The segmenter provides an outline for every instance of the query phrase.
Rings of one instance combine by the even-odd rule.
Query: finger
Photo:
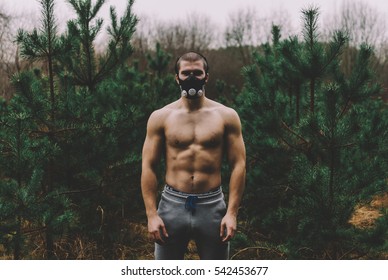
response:
[[[163,239],[161,237],[159,232],[155,232],[154,237],[154,242],[158,243],[159,245],[163,245],[165,243]]]
[[[223,223],[221,223],[220,230],[220,236],[222,239],[225,235],[225,224]]]
[[[160,235],[159,231],[158,231],[154,230],[156,231],[150,232],[150,238],[152,241],[157,243],[160,244],[163,242],[164,242]]]
[[[160,245],[164,245],[165,242],[162,240],[155,240],[155,244],[156,243]]]
[[[227,232],[223,239],[222,238],[222,242],[226,242],[230,240],[231,239],[231,235],[230,232],[227,231]]]
[[[162,230],[163,236],[167,238],[168,236],[168,234],[165,226],[163,225],[161,226]]]
[[[235,234],[235,230],[232,228],[227,228],[227,233],[226,235],[222,241],[225,242],[229,241],[233,238]]]

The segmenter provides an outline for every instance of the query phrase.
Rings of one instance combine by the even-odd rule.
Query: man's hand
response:
[[[235,235],[237,227],[237,220],[236,216],[230,214],[226,214],[222,220],[221,222],[220,233],[220,237],[222,238],[222,242],[227,242],[232,239]],[[225,233],[226,230],[226,235]]]
[[[156,214],[148,218],[148,230],[150,239],[155,242],[161,245],[165,244],[164,238],[167,238],[168,236],[163,220],[161,219],[159,215]]]

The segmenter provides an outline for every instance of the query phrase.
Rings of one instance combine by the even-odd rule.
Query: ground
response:
[[[149,242],[148,238],[147,227],[145,222],[129,222],[124,226],[128,229],[125,234],[126,238],[129,242],[124,242],[132,245],[119,245],[113,249],[117,259],[129,260],[132,259],[140,259],[149,260],[154,258],[153,252],[154,248],[153,243]],[[78,237],[78,238],[62,236],[55,244],[55,253],[59,259],[104,259],[98,252],[96,241],[88,241],[87,238]],[[388,191],[387,193],[374,197],[371,202],[356,207],[354,213],[348,222],[358,228],[365,229],[373,227],[377,218],[383,215],[382,212],[388,208]],[[241,248],[231,254],[239,255],[238,259],[265,258],[283,258],[281,252],[267,246],[249,248]],[[28,245],[30,249],[28,256],[24,256],[25,259],[45,259],[45,253],[43,241],[44,233],[39,231],[34,233],[30,236],[26,237]],[[195,243],[190,241],[185,259],[198,259]],[[12,259],[12,256],[6,253],[4,246],[0,244],[0,259]],[[252,251],[247,249],[260,249],[258,250],[252,250],[262,252],[260,255],[252,256]],[[388,259],[388,254],[383,252],[380,258],[384,259]]]

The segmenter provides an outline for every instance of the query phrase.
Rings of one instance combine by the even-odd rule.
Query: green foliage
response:
[[[272,45],[264,45],[262,52],[254,54],[255,64],[244,68],[245,87],[238,101],[244,129],[245,140],[247,147],[248,175],[244,214],[251,218],[252,223],[259,230],[271,236],[273,241],[285,244],[285,251],[290,258],[339,258],[344,256],[345,252],[354,249],[357,232],[348,222],[357,204],[386,189],[387,168],[386,159],[387,148],[385,143],[387,127],[387,114],[380,101],[376,97],[381,90],[373,80],[373,75],[368,64],[373,51],[366,46],[361,46],[358,57],[348,77],[341,70],[341,54],[347,40],[341,32],[336,32],[331,42],[327,43],[320,42],[317,24],[318,9],[303,10],[305,26],[303,32],[304,42],[292,38],[281,41],[278,29],[274,26]]]
[[[14,77],[14,85],[20,94],[16,95],[4,109],[0,117],[1,131],[0,150],[2,155],[0,163],[2,167],[0,192],[1,224],[3,240],[16,259],[23,257],[23,249],[22,226],[43,228],[52,226],[55,233],[61,227],[67,225],[75,219],[75,215],[71,209],[69,199],[60,195],[62,185],[56,184],[54,189],[50,183],[52,173],[50,172],[51,164],[61,152],[60,146],[49,139],[46,129],[47,113],[50,109],[47,101],[48,97],[44,88],[44,81],[40,81],[33,72],[26,72]]]
[[[156,45],[155,58],[154,56],[153,58],[151,54],[147,54],[148,66],[150,69],[156,72],[158,77],[160,78],[167,68],[169,64],[171,57],[171,55],[163,51],[159,42]]]
[[[84,1],[78,0],[67,0],[76,12],[77,18],[68,22],[68,39],[71,43],[71,47],[72,51],[61,57],[60,60],[64,70],[72,74],[73,84],[86,87],[93,93],[97,85],[114,71],[119,66],[123,64],[132,53],[132,48],[130,42],[136,26],[138,19],[132,12],[132,7],[134,0],[128,0],[126,9],[123,16],[118,20],[114,6],[110,8],[110,14],[111,24],[107,29],[109,37],[107,50],[104,54],[97,56],[94,47],[94,42],[97,36],[100,32],[103,24],[103,19],[96,18],[99,11],[105,0],[98,0],[93,7],[91,0]]]

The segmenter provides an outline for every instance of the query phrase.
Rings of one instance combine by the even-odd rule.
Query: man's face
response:
[[[202,60],[198,60],[193,62],[189,61],[182,60],[180,63],[180,66],[178,75],[176,75],[176,80],[179,85],[179,81],[178,79],[179,77],[182,81],[183,80],[187,79],[190,74],[191,74],[195,77],[200,80],[204,79],[206,76],[206,80],[207,78],[204,68],[204,65]]]

